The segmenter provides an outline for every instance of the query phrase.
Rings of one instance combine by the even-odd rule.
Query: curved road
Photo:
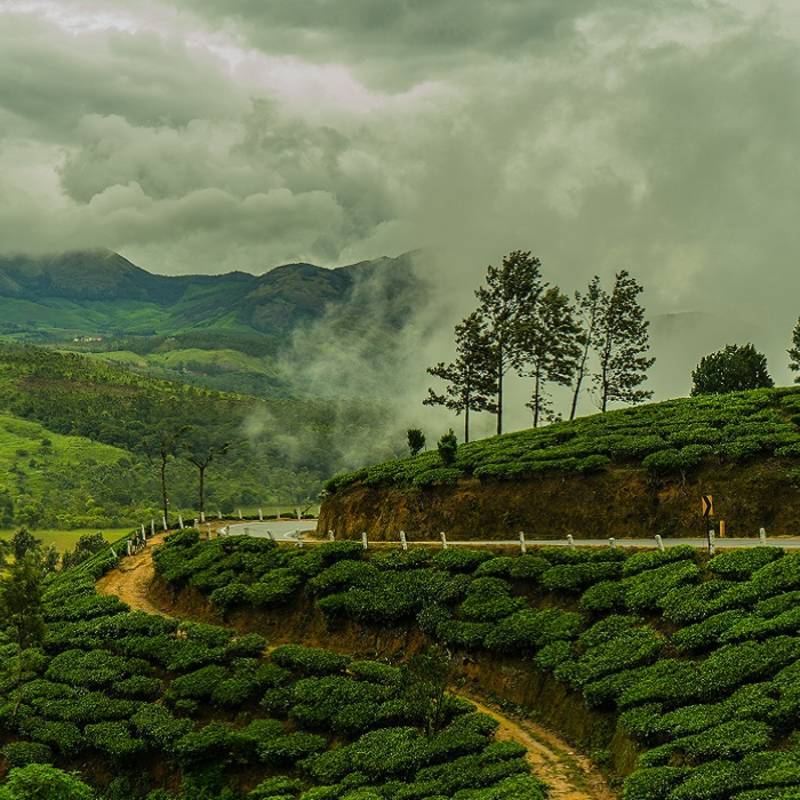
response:
[[[317,519],[309,520],[273,520],[261,522],[257,521],[251,521],[228,523],[229,535],[248,535],[263,538],[271,538],[277,541],[297,541],[302,538],[304,534],[316,531]]]
[[[534,774],[548,785],[550,800],[615,800],[616,796],[609,787],[603,775],[586,756],[577,752],[555,733],[529,720],[510,717],[476,697],[464,695],[483,712],[493,717],[499,724],[497,739],[517,741],[528,750],[527,758]],[[98,593],[116,595],[132,609],[160,616],[171,616],[172,609],[163,605],[154,595],[152,589],[155,573],[151,549],[163,542],[164,534],[159,534],[148,541],[148,547],[133,556],[121,558],[119,565],[97,581]],[[294,539],[291,534],[294,528],[274,528],[275,539],[279,533],[284,541]],[[238,527],[254,527],[260,523],[231,524],[231,536]],[[275,527],[273,522],[263,524]],[[255,532],[251,535],[267,535]]]

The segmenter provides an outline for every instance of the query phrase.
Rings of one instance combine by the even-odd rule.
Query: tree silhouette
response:
[[[470,411],[488,411],[496,413],[498,408],[494,399],[498,390],[496,350],[486,329],[481,314],[476,310],[455,327],[456,349],[456,360],[448,365],[443,362],[427,369],[428,373],[445,381],[447,385],[444,393],[440,394],[429,388],[428,397],[423,400],[424,405],[440,405],[454,411],[458,415],[464,412],[464,440],[468,443],[470,432]]]

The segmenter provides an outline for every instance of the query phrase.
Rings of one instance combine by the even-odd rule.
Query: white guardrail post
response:
[[[366,550],[368,549],[368,539],[367,534],[366,532],[362,532],[361,536],[363,549]]]
[[[403,551],[408,551],[408,544],[406,534],[402,529],[400,532],[400,537],[401,547]]]
[[[566,538],[568,546],[571,549],[575,547],[574,540],[574,538],[572,534],[568,534]]]
[[[609,544],[610,548],[614,548],[616,545],[616,539],[613,537],[609,537]]]
[[[446,534],[443,530],[440,534],[441,544],[442,542],[442,547],[444,550],[448,549],[448,544]]]
[[[519,536],[520,546],[520,550],[523,555],[527,553],[527,547],[526,543],[525,534],[523,531],[520,531]]]
[[[328,540],[331,541],[335,541],[335,536],[334,531],[330,530],[328,532]]]
[[[759,531],[759,536],[760,544],[762,545],[766,545],[767,543],[767,536],[766,531],[764,527],[761,527]]]
[[[664,545],[663,540],[660,534],[656,534],[655,537],[656,544],[659,551],[663,552],[665,550],[665,546]]]

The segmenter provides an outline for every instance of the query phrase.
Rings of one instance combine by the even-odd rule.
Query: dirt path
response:
[[[166,616],[163,610],[154,605],[149,596],[151,584],[156,574],[152,557],[152,547],[163,542],[164,534],[160,534],[148,540],[147,546],[141,553],[121,559],[119,567],[107,573],[98,581],[96,587],[99,593],[109,595],[116,595],[132,609],[143,611],[152,615]]]
[[[603,775],[586,756],[576,752],[563,740],[551,731],[527,719],[515,719],[469,694],[462,694],[482,711],[497,720],[500,726],[497,735],[499,739],[517,741],[529,750],[527,759],[535,775],[545,782],[550,789],[549,800],[615,800],[616,796],[610,789]],[[155,574],[151,548],[163,542],[163,535],[159,535],[148,541],[147,549],[140,553],[122,560],[119,567],[109,572],[98,581],[97,588],[100,593],[116,595],[133,609],[160,616],[168,616],[167,610],[154,603],[149,593]]]

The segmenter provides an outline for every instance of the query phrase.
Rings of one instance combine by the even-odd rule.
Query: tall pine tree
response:
[[[516,354],[515,367],[521,376],[533,378],[533,383],[531,399],[526,405],[532,410],[534,428],[544,419],[552,419],[552,404],[545,385],[550,382],[565,386],[571,383],[581,352],[579,341],[580,328],[575,320],[569,297],[557,287],[552,287],[544,291],[537,303],[534,314],[524,321],[519,328],[519,348]]]
[[[628,272],[624,270],[616,274],[614,286],[610,294],[603,293],[601,297],[598,325],[595,347],[599,362],[598,372],[593,377],[601,410],[605,412],[610,402],[618,401],[632,403],[642,402],[652,396],[652,392],[638,388],[646,380],[647,371],[656,360],[645,355],[649,347],[649,324],[644,318],[644,310],[637,300],[642,288]]]
[[[495,361],[497,435],[503,432],[503,395],[505,375],[517,360],[520,347],[520,329],[528,322],[535,312],[536,304],[544,288],[541,276],[541,262],[528,251],[513,251],[504,258],[501,267],[488,266],[485,284],[475,294],[480,302],[479,310],[486,321],[494,351]]]
[[[585,293],[575,291],[575,299],[577,314],[581,330],[578,338],[580,353],[577,362],[574,376],[573,393],[569,419],[574,420],[584,380],[587,376],[590,353],[594,345],[596,336],[602,299],[604,295],[598,276],[594,276],[590,282]]]
[[[492,340],[486,329],[485,322],[480,312],[475,311],[455,327],[456,351],[456,360],[448,365],[443,362],[427,369],[428,373],[445,381],[447,386],[443,394],[438,394],[429,388],[428,397],[423,400],[424,405],[440,405],[465,416],[464,441],[469,442],[470,412],[488,411],[496,414],[497,407],[494,399],[497,393],[496,356]]]

